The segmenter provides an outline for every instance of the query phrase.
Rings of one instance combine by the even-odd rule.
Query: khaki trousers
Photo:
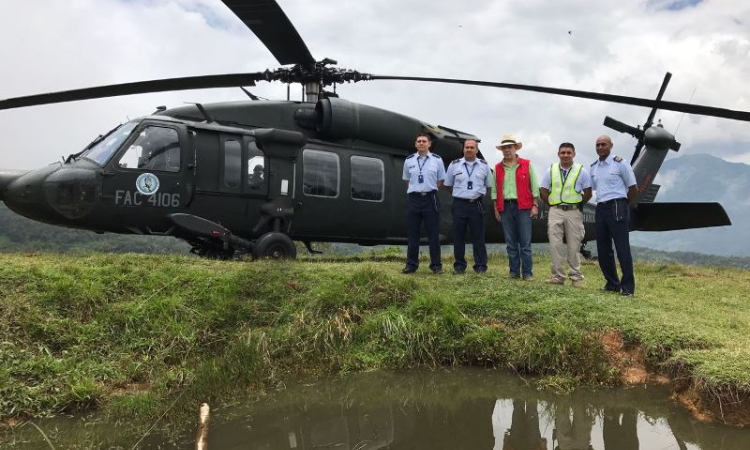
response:
[[[582,212],[576,208],[565,211],[561,208],[550,207],[548,218],[548,236],[550,245],[551,261],[551,277],[563,282],[565,279],[563,255],[567,254],[567,260],[570,270],[568,275],[571,280],[582,280],[584,277],[580,270],[580,247],[585,233]]]

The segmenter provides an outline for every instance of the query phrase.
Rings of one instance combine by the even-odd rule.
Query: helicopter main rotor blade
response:
[[[209,88],[224,88],[253,85],[258,81],[267,79],[268,72],[214,75],[187,77],[145,81],[103,86],[35,95],[0,100],[0,110],[48,104],[112,97],[135,94]]]
[[[307,66],[314,66],[315,60],[301,37],[289,19],[275,0],[221,0],[260,40],[264,44],[281,65],[292,64],[299,64]]]
[[[437,78],[376,75],[371,75],[369,80],[392,80],[432,82],[480,86],[529,91],[589,99],[614,103],[625,104],[674,111],[698,115],[725,118],[742,121],[750,121],[750,112],[707,106],[660,100],[656,101],[652,99],[599,93],[595,92],[537,86],[505,83],[472,80]]]

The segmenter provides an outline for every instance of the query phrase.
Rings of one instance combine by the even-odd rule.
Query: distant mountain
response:
[[[683,156],[666,161],[657,176],[655,182],[662,185],[655,202],[718,202],[723,205],[732,222],[732,226],[665,232],[639,232],[631,234],[631,242],[635,245],[669,251],[694,252],[719,255],[750,256],[750,169],[750,165],[739,163],[732,163],[710,155],[699,154]]]

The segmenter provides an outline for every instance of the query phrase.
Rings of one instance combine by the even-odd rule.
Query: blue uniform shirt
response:
[[[607,201],[619,198],[627,198],[628,187],[636,185],[635,176],[631,166],[623,159],[610,154],[604,161],[596,160],[591,166],[591,176],[594,190],[596,191],[597,202]]]
[[[420,157],[416,152],[405,159],[402,179],[410,182],[406,193],[419,192],[428,192],[438,190],[437,182],[445,180],[445,168],[442,159],[438,155],[428,152],[425,157]],[[422,183],[419,182],[419,175],[422,175]]]
[[[453,186],[453,196],[458,198],[467,199],[475,199],[486,194],[488,187],[492,186],[492,172],[489,166],[484,160],[477,158],[471,162],[466,162],[464,157],[453,161],[449,166],[446,173],[445,182],[445,186]],[[471,189],[467,188],[471,180]]]

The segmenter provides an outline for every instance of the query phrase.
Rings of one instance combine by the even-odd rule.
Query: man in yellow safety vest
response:
[[[580,247],[585,232],[583,222],[582,207],[592,198],[592,184],[589,172],[580,164],[574,164],[575,148],[573,144],[564,141],[559,147],[558,151],[559,163],[552,164],[550,168],[546,171],[540,185],[540,197],[549,206],[548,223],[548,234],[552,264],[551,265],[551,276],[547,283],[561,285],[565,283],[565,278],[563,256],[565,247],[567,250],[567,259],[570,270],[568,275],[574,287],[583,287],[583,281],[584,277],[580,269]]]

